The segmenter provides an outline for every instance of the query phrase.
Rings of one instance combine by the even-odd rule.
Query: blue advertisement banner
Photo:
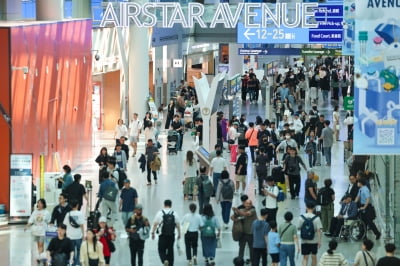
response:
[[[355,11],[356,13],[355,4],[355,0],[346,0],[344,3],[344,14],[343,31],[343,35],[342,54],[345,55],[354,56],[355,24]]]
[[[355,100],[354,145],[354,154],[400,154],[400,92],[399,88],[400,68],[400,24],[398,20],[399,8],[387,6],[389,2],[374,2],[362,0],[355,0],[356,9],[355,20],[355,75]]]

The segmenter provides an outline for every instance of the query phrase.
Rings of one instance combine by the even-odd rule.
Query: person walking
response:
[[[270,175],[266,180],[266,185],[263,190],[265,197],[265,207],[267,211],[268,215],[266,221],[269,223],[273,221],[276,221],[276,215],[278,210],[277,197],[279,192],[279,188],[275,184],[274,179]]]
[[[201,237],[203,252],[203,257],[205,258],[205,262],[207,266],[214,266],[215,264],[214,259],[215,261],[216,250],[217,244],[217,240],[220,236],[221,231],[221,227],[219,222],[216,216],[215,216],[211,205],[208,204],[204,206],[202,218],[203,222],[203,226],[201,228]]]
[[[67,226],[64,224],[59,224],[57,227],[57,237],[53,238],[50,242],[47,248],[47,262],[51,265],[67,265],[68,263],[73,266],[74,248],[72,241],[66,236],[66,232]]]
[[[335,193],[333,189],[331,188],[332,184],[332,180],[329,178],[324,180],[324,187],[319,190],[318,193],[318,198],[319,202],[318,202],[321,206],[321,220],[323,227],[323,232],[328,232],[330,227],[331,220],[334,215],[334,207]]]
[[[117,219],[117,205],[116,201],[118,192],[118,187],[116,183],[110,178],[111,174],[109,174],[104,180],[101,184],[99,188],[98,196],[101,203],[101,214],[106,215],[110,209],[110,220],[109,224],[111,227]],[[111,171],[112,174],[117,181],[119,178],[118,171],[114,171],[115,167],[115,160],[109,160],[107,163],[108,167]]]
[[[63,168],[64,174],[62,177],[58,178],[58,188],[61,188],[63,193],[65,191],[67,187],[73,183],[73,180],[71,172],[72,171],[70,166],[68,165],[64,165]]]
[[[136,266],[136,257],[138,257],[138,265],[143,266],[143,257],[145,244],[145,240],[148,238],[150,230],[150,225],[149,221],[142,213],[143,208],[141,204],[135,204],[134,214],[130,217],[125,225],[125,229],[129,236],[129,245],[131,257],[131,265]]]
[[[130,186],[130,182],[129,178],[124,180],[124,185],[121,191],[120,196],[119,206],[119,210],[121,213],[121,218],[124,226],[126,226],[128,219],[130,219],[133,214],[135,207],[138,203],[138,195],[136,189]]]
[[[222,157],[222,150],[216,150],[216,157],[211,160],[210,166],[209,175],[212,176],[214,188],[213,195],[215,195],[219,181],[220,180],[222,171],[227,170],[227,164],[226,159]]]
[[[283,163],[283,170],[287,175],[288,177],[291,196],[291,199],[294,199],[299,196],[301,181],[300,172],[300,165],[303,166],[304,170],[307,171],[307,168],[301,157],[297,154],[297,148],[295,147],[288,146],[288,150],[289,156],[286,156],[286,157]]]
[[[74,265],[80,265],[80,251],[83,238],[84,234],[84,226],[85,220],[82,212],[78,210],[79,206],[78,200],[74,199],[70,202],[72,210],[65,216],[63,224],[65,224],[67,227],[66,233],[71,240],[73,244],[74,250]]]
[[[192,203],[189,206],[190,212],[184,215],[181,222],[182,230],[183,235],[184,233],[185,248],[186,252],[186,256],[189,266],[193,265],[191,264],[197,265],[197,254],[198,242],[199,232],[200,228],[204,226],[204,223],[202,217],[196,213],[196,208],[197,210],[196,204]]]
[[[346,266],[349,264],[343,255],[343,254],[336,252],[337,247],[338,245],[337,241],[333,239],[329,243],[329,248],[321,257],[319,261],[319,266],[328,266],[335,265],[342,266]]]
[[[151,174],[153,174],[153,178],[156,185],[157,183],[157,172],[152,170],[151,168],[151,164],[152,162],[156,157],[159,153],[159,151],[152,139],[148,139],[145,151],[147,166],[147,184],[149,187],[152,183],[151,182]]]
[[[217,204],[221,203],[222,218],[224,225],[225,229],[229,228],[228,227],[229,220],[231,207],[232,207],[232,202],[234,194],[235,188],[234,182],[229,178],[229,172],[225,170],[221,172],[221,178],[218,184],[216,195],[216,198]]]
[[[67,188],[65,192],[70,200],[74,200],[74,199],[78,201],[79,206],[78,210],[81,210],[81,208],[83,204],[83,199],[84,197],[87,203],[88,201],[88,196],[87,196],[85,187],[81,184],[80,183],[81,179],[81,175],[79,174],[75,174],[74,177],[74,182],[70,185]]]
[[[268,168],[270,160],[268,156],[265,152],[265,148],[260,146],[259,151],[259,155],[257,155],[255,163],[256,165],[256,171],[258,182],[258,191],[259,195],[264,195],[264,191],[263,190],[264,186],[264,182],[266,182],[268,172]]]
[[[386,256],[380,258],[377,263],[376,266],[395,266],[400,265],[400,258],[394,256],[396,248],[395,244],[391,243],[387,243],[385,246]]]
[[[93,230],[92,229],[88,229],[86,233],[86,240],[82,242],[81,248],[80,251],[80,262],[82,266],[102,266],[106,263],[105,262],[103,251],[103,245],[98,241],[96,236]]]
[[[46,208],[46,203],[45,199],[39,199],[36,204],[36,208],[33,212],[29,218],[27,223],[24,229],[24,232],[30,226],[33,238],[37,245],[37,253],[36,260],[39,264],[41,260],[46,258],[44,251],[44,246],[45,234],[47,225],[50,221],[50,214]]]
[[[236,161],[238,145],[238,138],[240,135],[240,133],[238,133],[239,122],[235,120],[236,121],[232,121],[231,126],[230,126],[227,134],[228,136],[228,142],[231,156],[230,157],[230,163],[234,164]]]
[[[116,144],[119,144],[120,142],[120,137],[125,136],[123,137],[127,136],[128,132],[128,130],[124,123],[122,119],[118,119],[117,124],[114,130],[114,138],[116,142]]]
[[[110,157],[108,154],[107,148],[106,147],[102,147],[100,151],[100,153],[95,160],[95,161],[99,166],[99,184],[101,184],[105,175],[108,175],[107,170],[107,161],[108,161]]]
[[[357,252],[355,257],[353,266],[366,266],[370,265],[372,266],[376,265],[377,259],[375,254],[371,251],[374,245],[373,241],[370,241],[372,240],[366,238],[361,245],[361,250]]]
[[[311,203],[306,204],[306,214],[300,216],[298,226],[299,231],[300,229],[301,247],[301,253],[303,257],[302,265],[304,266],[308,265],[309,254],[311,254],[311,266],[317,266],[317,260],[316,255],[318,252],[318,250],[321,246],[321,231],[322,225],[319,217],[314,214],[314,210],[315,206]]]
[[[138,115],[139,114],[135,113],[133,114],[133,118],[130,123],[129,127],[130,131],[129,135],[130,141],[130,145],[132,146],[133,152],[132,157],[135,157],[137,150],[137,144],[139,140],[140,133],[142,128],[142,124],[140,120],[138,119]]]
[[[184,172],[184,190],[183,188],[184,199],[187,200],[191,197],[194,201],[195,200],[194,189],[196,178],[198,174],[198,166],[196,158],[194,158],[194,154],[193,151],[189,150],[186,154],[186,159],[183,166]]]
[[[286,212],[284,215],[285,223],[280,224],[278,230],[281,242],[280,249],[280,266],[287,266],[287,260],[289,259],[290,266],[295,266],[295,259],[296,245],[298,254],[300,253],[300,248],[297,233],[297,227],[290,222],[293,220],[293,214],[290,212]]]
[[[268,236],[268,251],[272,261],[271,265],[274,266],[278,266],[280,259],[280,242],[281,242],[279,234],[277,232],[277,225],[276,221],[272,221],[270,222],[269,222],[271,230],[269,231]]]
[[[122,148],[122,144],[120,143],[119,143],[115,146],[115,150],[112,156],[114,158],[119,169],[123,171],[127,171],[127,158],[128,156]]]
[[[268,216],[268,211],[263,207],[260,211],[260,217],[252,223],[253,243],[253,257],[252,266],[259,266],[261,259],[261,265],[267,265],[267,254],[268,234],[269,230],[270,232],[270,227],[266,220]]]
[[[160,229],[158,244],[158,251],[161,262],[164,263],[164,266],[173,266],[174,262],[174,247],[173,249],[175,238],[175,227],[177,230],[178,235],[177,238],[179,240],[181,236],[181,232],[180,227],[179,218],[175,211],[172,210],[172,201],[168,199],[164,201],[164,205],[163,209],[158,212],[154,220],[152,231],[152,238],[154,241],[156,230]]]
[[[245,133],[245,138],[248,142],[248,145],[250,149],[252,163],[255,163],[255,150],[257,149],[258,145],[258,130],[255,126],[253,122],[250,122],[249,124],[249,128]]]
[[[304,202],[305,204],[310,203],[314,204],[312,205],[317,205],[318,202],[316,201],[318,200],[317,195],[317,184],[315,180],[315,172],[311,170],[310,170],[308,171],[307,172],[307,178],[305,182],[305,187]]]
[[[334,138],[334,131],[329,127],[330,123],[330,121],[329,120],[325,120],[324,123],[324,127],[323,129],[320,137],[319,140],[322,140],[323,150],[324,151],[323,153],[325,157],[326,161],[326,166],[331,166],[331,149],[333,144]]]
[[[53,209],[49,225],[53,225],[55,222],[56,226],[57,226],[63,223],[65,216],[71,209],[71,208],[67,201],[67,197],[65,193],[61,193],[58,198],[59,203],[56,207],[55,205],[54,209]]]
[[[209,177],[206,173],[207,169],[206,166],[202,165],[201,167],[200,165],[200,175],[197,177],[196,182],[197,190],[197,194],[199,206],[199,213],[202,214],[203,209],[204,205],[209,204],[211,196],[214,194],[214,187]],[[216,183],[215,188],[217,185]]]
[[[111,258],[111,254],[115,251],[115,245],[113,242],[116,238],[115,232],[112,226],[107,226],[107,218],[103,216],[99,218],[99,229],[94,231],[96,234],[97,239],[102,243],[103,247],[103,253],[105,261],[105,265],[108,266],[110,263]]]
[[[236,189],[236,193],[239,193],[240,188],[240,184],[242,184],[242,194],[245,194],[246,188],[247,169],[248,161],[248,157],[245,151],[245,147],[243,146],[239,146],[238,151],[239,151],[239,155],[236,161],[235,169]]]
[[[340,117],[339,106],[336,105],[334,108],[334,111],[332,116],[333,118],[333,129],[336,142],[337,141],[339,141],[340,129]]]

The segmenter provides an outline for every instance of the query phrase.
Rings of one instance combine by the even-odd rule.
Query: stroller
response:
[[[173,130],[169,130],[171,131],[168,131],[167,144],[168,154],[174,153],[177,154],[177,148],[179,137],[178,132]]]

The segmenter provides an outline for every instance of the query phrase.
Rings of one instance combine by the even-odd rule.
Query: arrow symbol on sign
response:
[[[250,30],[251,29],[246,29],[245,33],[244,31],[244,35],[248,41],[249,39],[250,41],[250,37],[248,36],[252,36],[256,34],[255,33],[251,33]]]

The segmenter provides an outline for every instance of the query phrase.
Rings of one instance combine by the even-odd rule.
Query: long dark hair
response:
[[[212,210],[212,205],[210,204],[206,204],[203,208],[203,215],[207,217],[208,218],[212,218],[214,215],[213,208]]]
[[[101,152],[106,151],[105,157],[106,156],[107,157],[108,156],[108,152],[106,147],[102,147],[100,151],[100,155],[103,155],[103,153]]]
[[[337,241],[333,239],[333,241],[332,239],[329,243],[329,247],[328,251],[327,251],[329,255],[333,255],[333,251],[336,250],[336,249],[338,245]]]
[[[94,231],[92,230],[94,229],[89,229],[86,231],[88,231],[92,232],[93,236],[93,240],[92,238],[93,243],[93,247],[94,251],[96,251],[97,239],[97,237]]]
[[[193,155],[194,156],[192,151],[190,149],[188,152],[187,150],[186,156],[186,160],[189,164],[191,167],[193,164],[193,157],[194,159]]]

